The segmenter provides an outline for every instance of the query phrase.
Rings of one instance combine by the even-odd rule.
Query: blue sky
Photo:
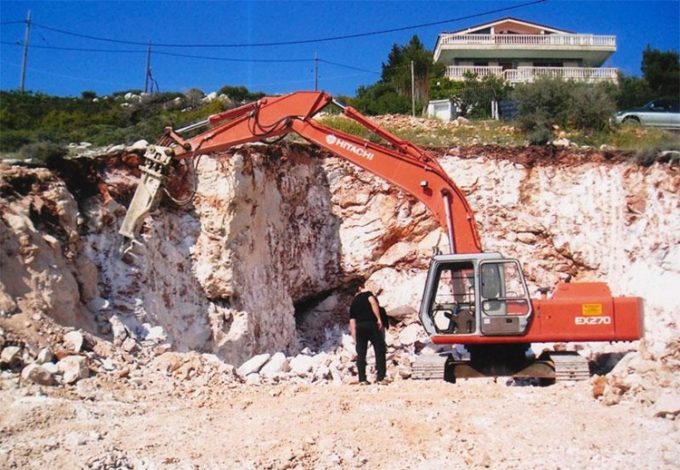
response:
[[[0,89],[18,88],[22,48],[14,45],[23,39],[24,24],[5,24],[24,20],[30,8],[36,26],[32,29],[31,45],[39,46],[141,51],[135,52],[102,53],[33,48],[29,50],[26,86],[28,90],[66,96],[79,95],[82,90],[93,90],[102,95],[114,91],[144,88],[145,47],[91,40],[50,31],[38,25],[94,36],[145,43],[222,44],[293,41],[374,31],[456,18],[526,3],[530,1],[417,1],[217,2],[170,2],[10,1],[0,0],[0,37]],[[183,91],[193,87],[209,92],[226,85],[242,85],[269,93],[281,93],[314,87],[314,62],[263,63],[246,61],[269,59],[312,59],[316,52],[321,59],[350,66],[360,70],[320,62],[319,87],[334,94],[353,94],[358,86],[375,83],[392,43],[405,44],[413,34],[418,34],[428,48],[433,48],[438,34],[510,16],[576,32],[617,36],[618,50],[605,65],[618,68],[628,75],[640,75],[641,54],[647,44],[662,50],[680,50],[680,1],[601,1],[550,0],[514,10],[446,24],[347,40],[275,47],[185,48],[153,47],[156,51],[238,59],[245,62],[214,61],[154,54],[152,58],[153,73],[162,91]]]

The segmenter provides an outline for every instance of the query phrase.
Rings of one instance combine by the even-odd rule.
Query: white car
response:
[[[613,117],[613,121],[617,123],[625,123],[655,127],[674,129],[680,129],[680,98],[661,98],[649,102],[642,107],[637,109],[627,110],[617,112]]]

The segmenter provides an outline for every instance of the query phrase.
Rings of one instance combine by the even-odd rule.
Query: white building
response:
[[[616,50],[616,36],[575,33],[508,17],[503,19],[453,32],[439,34],[434,53],[434,61],[447,65],[446,76],[452,80],[463,80],[467,72],[475,73],[479,77],[494,75],[501,77],[511,83],[530,82],[539,77],[555,77],[592,82],[607,81],[616,82],[618,69],[601,67]]]

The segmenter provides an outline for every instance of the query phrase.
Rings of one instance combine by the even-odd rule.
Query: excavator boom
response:
[[[152,187],[141,191],[143,196],[132,204],[120,233],[132,241],[142,219],[156,200],[157,186],[154,181],[160,170],[159,160],[169,160],[164,155],[171,154],[173,158],[190,158],[198,155],[226,150],[240,144],[277,138],[293,132],[313,143],[369,171],[417,198],[429,208],[449,238],[450,253],[480,253],[482,248],[473,213],[462,192],[433,157],[424,150],[384,130],[354,109],[335,102],[329,94],[322,92],[297,92],[279,97],[266,97],[252,103],[210,117],[202,124],[214,126],[204,132],[185,140],[176,132],[168,129],[165,138],[160,141],[164,148],[153,147],[146,156],[153,164],[153,173],[149,179]],[[311,118],[332,102],[336,103],[347,117],[357,122],[385,141],[389,146],[380,144],[324,126]]]

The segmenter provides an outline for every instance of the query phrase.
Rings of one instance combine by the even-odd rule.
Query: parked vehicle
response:
[[[660,98],[649,102],[642,107],[637,109],[619,111],[612,118],[615,123],[626,123],[654,127],[680,129],[680,98]]]

